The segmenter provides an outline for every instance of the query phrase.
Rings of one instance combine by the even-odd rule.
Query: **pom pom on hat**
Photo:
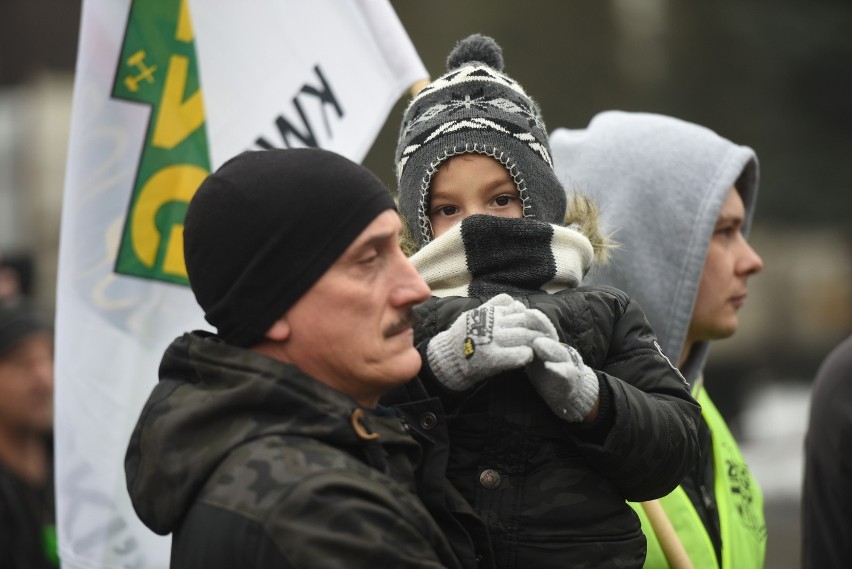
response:
[[[503,71],[504,64],[501,47],[496,42],[493,38],[479,34],[474,34],[458,42],[455,47],[449,55],[446,62],[447,69],[451,71],[471,62],[478,62],[483,63],[488,66],[497,71]]]
[[[524,215],[544,222],[561,224],[564,219],[567,201],[564,189],[554,174],[547,131],[538,106],[515,80],[503,72],[502,50],[494,39],[480,34],[474,34],[458,42],[447,58],[448,71],[424,87],[411,101],[403,115],[395,156],[400,211],[420,248],[433,238],[430,218],[431,186],[433,176],[444,162],[459,154],[476,153],[494,158],[507,169],[517,188]]]

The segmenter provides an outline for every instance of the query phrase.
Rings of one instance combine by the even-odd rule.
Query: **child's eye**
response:
[[[457,213],[459,209],[455,206],[447,205],[446,206],[442,206],[436,209],[436,213],[445,216],[451,216]]]
[[[498,206],[503,207],[511,204],[514,198],[509,195],[501,195],[493,200],[493,203]]]

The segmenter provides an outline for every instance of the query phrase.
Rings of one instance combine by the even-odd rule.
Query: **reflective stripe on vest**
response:
[[[761,490],[746,465],[736,443],[727,426],[699,380],[695,384],[692,395],[702,405],[702,414],[711,431],[715,472],[715,495],[720,524],[722,544],[722,569],[761,569],[765,563],[766,529],[763,511],[763,498]],[[673,492],[659,500],[677,533],[693,564],[696,569],[719,569],[713,544],[699,516],[682,487],[678,486]],[[659,543],[652,531],[650,523],[640,504],[631,504],[640,519],[649,545],[644,569],[669,569]]]

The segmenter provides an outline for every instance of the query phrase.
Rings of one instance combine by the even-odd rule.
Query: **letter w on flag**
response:
[[[279,147],[320,146],[362,161],[396,101],[413,84],[428,74],[387,0],[84,0],[62,218],[56,328],[56,475],[59,552],[63,569],[167,568],[170,543],[142,526],[131,507],[125,484],[124,451],[141,407],[156,382],[159,359],[170,341],[188,329],[207,327],[187,285],[182,252],[182,220],[189,200],[206,173],[241,151]]]

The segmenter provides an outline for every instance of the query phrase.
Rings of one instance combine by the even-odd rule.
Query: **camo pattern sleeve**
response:
[[[402,484],[342,452],[310,439],[285,440],[280,437],[265,437],[240,448],[219,468],[187,515],[184,534],[176,537],[181,547],[173,549],[173,566],[182,567],[181,558],[199,560],[199,546],[207,549],[205,568],[232,567],[262,567],[352,569],[383,567],[404,567],[430,569],[462,567],[445,537],[420,500]],[[235,533],[244,537],[236,540]]]

